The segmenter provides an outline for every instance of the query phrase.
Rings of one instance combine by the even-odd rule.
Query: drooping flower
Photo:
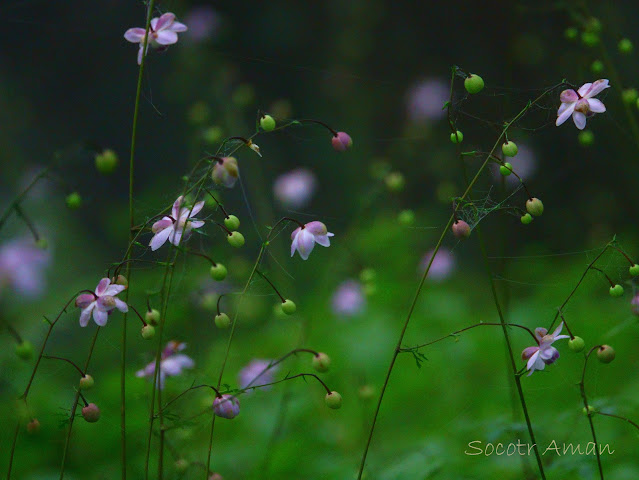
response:
[[[538,345],[525,348],[522,353],[522,359],[527,362],[527,368],[529,371],[529,377],[535,370],[543,370],[545,366],[554,363],[560,356],[559,351],[552,345],[555,341],[566,338],[570,338],[570,335],[559,335],[563,327],[563,321],[555,330],[552,334],[548,334],[547,329],[543,328],[539,328],[535,329],[535,335]]]
[[[609,88],[609,81],[606,79],[601,79],[591,83],[586,83],[577,91],[570,89],[564,90],[560,96],[561,104],[557,112],[558,117],[556,121],[557,126],[561,125],[572,115],[573,120],[577,128],[583,130],[586,125],[586,119],[592,116],[596,113],[602,113],[606,111],[606,107],[599,99],[593,98],[607,88]]]
[[[147,51],[149,46],[156,48],[166,48],[170,45],[175,44],[178,40],[178,33],[187,31],[187,26],[179,22],[175,21],[175,14],[168,12],[157,18],[153,18],[150,23],[149,30],[149,36],[147,44]],[[124,35],[125,39],[130,42],[139,44],[138,64],[141,64],[144,53],[144,48],[145,36],[146,32],[145,28],[129,28]]]
[[[159,388],[163,389],[166,376],[176,376],[181,374],[184,369],[189,369],[194,367],[194,361],[186,355],[177,353],[186,348],[186,343],[174,341],[168,342],[161,355],[160,369],[159,374]],[[145,377],[153,380],[155,374],[155,359],[143,369],[136,372],[136,377]]]
[[[151,249],[154,251],[161,247],[167,240],[174,245],[178,246],[184,236],[185,241],[189,236],[193,228],[199,228],[204,225],[204,221],[193,218],[204,206],[204,201],[198,202],[192,207],[182,207],[183,196],[180,196],[174,203],[172,210],[172,216],[166,216],[153,224],[152,229],[154,235],[150,242]]]
[[[306,206],[316,190],[317,182],[315,175],[309,169],[303,168],[298,168],[281,175],[275,181],[273,186],[275,198],[285,207],[294,209],[298,209]]]
[[[50,262],[50,256],[49,252],[40,248],[31,241],[25,238],[21,238],[12,240],[0,247],[0,292],[5,285],[11,286],[13,290],[23,296],[32,298],[41,294],[44,290],[45,280],[44,270]]]
[[[116,309],[122,312],[127,312],[128,308],[127,304],[116,297],[119,293],[126,289],[126,286],[115,284],[111,284],[110,278],[102,278],[96,288],[94,294],[85,293],[78,296],[75,302],[76,306],[82,309],[79,322],[82,327],[87,326],[92,313],[95,323],[100,326],[105,326],[109,315]]]
[[[233,188],[239,177],[239,170],[237,161],[235,157],[222,157],[217,160],[212,170],[212,179],[216,184],[225,186],[228,188]]]
[[[344,281],[340,284],[334,293],[332,299],[332,309],[335,314],[345,316],[353,316],[359,314],[365,308],[366,300],[361,283],[353,279]]]
[[[434,259],[429,272],[427,278],[434,281],[442,281],[449,277],[455,268],[456,260],[451,251],[446,248],[441,247]],[[418,270],[420,274],[423,274],[427,267],[433,254],[434,250],[431,250],[425,254],[419,266]]]
[[[305,260],[307,259],[314,247],[315,242],[325,247],[330,247],[330,237],[334,236],[334,234],[327,231],[327,227],[322,222],[316,221],[306,223],[303,227],[299,227],[291,233],[292,240],[291,251],[291,258],[297,249],[301,258]]]
[[[263,359],[254,359],[239,372],[239,384],[242,389],[256,385],[267,384],[273,382],[275,374],[278,368],[276,366],[269,368],[273,360]],[[260,389],[267,390],[271,387],[265,386]],[[253,390],[249,390],[247,393],[251,392]]]
[[[239,415],[240,411],[240,407],[239,400],[235,397],[229,394],[225,394],[220,397],[216,397],[213,404],[213,408],[215,415],[224,418],[228,419],[232,419]]]

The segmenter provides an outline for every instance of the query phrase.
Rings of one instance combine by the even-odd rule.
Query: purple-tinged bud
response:
[[[89,390],[89,389],[93,387],[95,382],[94,381],[93,377],[87,374],[82,377],[81,378],[79,382],[79,389],[83,391]]]
[[[233,157],[224,157],[219,160],[217,160],[212,170],[212,179],[216,184],[225,186],[229,188],[233,187],[238,179],[239,175],[239,170],[237,160]]]
[[[159,324],[160,320],[160,312],[156,309],[151,309],[145,313],[145,319],[146,323],[154,326]]]
[[[527,212],[536,217],[542,215],[544,210],[543,204],[541,200],[535,197],[526,200],[526,208]]]
[[[347,133],[343,132],[339,132],[331,138],[331,142],[334,149],[339,152],[343,152],[351,148],[353,143],[351,137]]]
[[[180,458],[175,461],[174,465],[176,472],[181,473],[183,473],[187,471],[190,465],[189,461],[183,458]]]
[[[342,404],[342,398],[341,396],[338,392],[334,391],[330,391],[332,392],[326,394],[325,398],[325,402],[328,407],[332,409],[337,409],[341,408]]]
[[[631,309],[632,313],[638,316],[639,316],[639,294],[638,292],[633,298],[630,303],[631,303]]]
[[[216,263],[216,264],[211,266],[210,269],[210,275],[213,279],[217,281],[221,281],[225,279],[228,273],[227,269],[224,265],[220,263]]]
[[[213,404],[213,408],[215,415],[224,418],[228,419],[232,419],[239,415],[240,411],[240,405],[239,400],[235,397],[229,394],[225,394],[220,397],[216,397]]]
[[[312,358],[312,365],[315,370],[322,373],[328,371],[331,363],[330,357],[326,353],[320,352]]]
[[[536,346],[532,346],[530,347],[526,347],[522,352],[521,358],[525,361],[529,360],[535,352],[536,353],[539,349],[540,348]]]
[[[37,418],[33,418],[27,423],[26,428],[28,433],[31,434],[35,434],[39,432],[40,428],[40,423]]]
[[[223,480],[223,478],[221,474],[217,473],[212,473],[208,480]]]
[[[113,283],[123,286],[128,287],[128,279],[123,275],[120,274],[115,278]]]
[[[597,350],[597,357],[602,363],[607,364],[611,362],[615,359],[616,353],[612,347],[608,345],[601,345]]]
[[[88,405],[82,408],[82,415],[85,420],[90,423],[94,423],[98,421],[100,417],[100,411],[96,404],[90,402]]]
[[[469,225],[465,221],[461,220],[458,220],[453,223],[452,227],[452,231],[456,238],[463,239],[468,238],[471,233],[471,229]]]
[[[152,324],[148,324],[144,326],[143,326],[141,330],[141,335],[143,339],[147,340],[153,338],[155,334],[155,328]]]

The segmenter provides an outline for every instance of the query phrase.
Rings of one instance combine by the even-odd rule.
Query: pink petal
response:
[[[296,233],[293,237],[293,238],[291,246],[291,257],[293,257],[295,252],[297,248],[298,242],[298,236]],[[300,229],[298,228],[294,233],[299,231]]]
[[[551,359],[556,356],[558,357],[559,353],[557,349],[551,346],[550,346],[543,349],[540,349],[540,355],[541,359],[546,361]]]
[[[558,111],[558,117],[556,121],[556,126],[559,126],[563,124],[572,114],[574,112],[575,104],[570,104],[567,108],[562,111]]]
[[[163,46],[175,44],[178,40],[178,34],[170,30],[162,30],[157,33],[155,41],[160,45],[165,45]]]
[[[314,247],[315,242],[315,238],[313,234],[306,229],[301,230],[297,237],[297,249],[302,259],[307,260]]]
[[[95,296],[92,294],[85,294],[87,293],[79,295],[76,299],[75,304],[79,308],[83,309],[87,308],[95,299]]]
[[[104,295],[116,296],[124,290],[126,289],[126,286],[115,284],[110,284],[105,290],[103,294]]]
[[[102,279],[101,279],[97,286],[95,291],[96,295],[100,296],[104,294],[104,293],[110,284],[111,283],[109,278],[104,278]]]
[[[175,14],[168,12],[158,17],[160,18],[155,18],[151,20],[151,25],[154,31],[158,32],[159,31],[167,28],[171,26],[175,19]]]
[[[579,88],[578,93],[581,97],[583,97],[587,94],[588,94],[592,86],[592,83],[585,83]]]
[[[145,29],[141,28],[130,28],[125,32],[124,37],[126,40],[132,43],[141,43],[144,38],[145,34]]]
[[[173,205],[172,211],[172,215],[175,220],[179,219],[180,215],[180,208],[183,200],[183,196],[179,196],[176,200]]]
[[[194,216],[201,211],[203,207],[205,202],[204,201],[200,201],[195,204],[189,214],[189,218]]]
[[[591,98],[602,92],[604,89],[609,88],[609,81],[606,79],[601,79],[594,82],[590,90],[587,94],[582,96],[587,96],[587,98]]]
[[[297,227],[291,234],[291,238],[293,241],[299,232],[301,228],[302,227]]]
[[[578,129],[582,130],[585,128],[586,124],[586,117],[583,113],[575,111],[574,113],[573,111],[573,120],[575,124],[575,125]]]
[[[522,353],[522,360],[527,360],[531,358],[533,354],[537,352],[539,349],[539,347],[537,347],[531,346],[533,347],[528,347],[523,350]]]
[[[169,238],[169,242],[176,246],[179,246],[182,240],[182,237],[184,233],[185,233],[183,229],[178,229],[173,231],[175,232]],[[187,234],[188,236],[188,231]]]
[[[546,334],[547,336],[547,329],[543,328],[544,327],[540,327],[535,329],[535,336],[539,344],[540,342],[541,344],[542,339]]]
[[[92,312],[96,305],[93,301],[87,308],[83,309],[80,316],[80,325],[81,327],[85,327],[87,326]]]
[[[140,44],[139,50],[138,52],[137,61],[138,65],[141,65],[143,56],[143,53],[144,49],[143,44]],[[148,44],[147,46],[147,51],[148,49]]]
[[[202,227],[205,223],[204,221],[198,220],[193,220],[189,222],[191,228],[198,228]]]
[[[606,108],[604,104],[600,100],[591,98],[587,100],[591,111],[597,113],[602,113],[606,111]]]
[[[153,233],[157,233],[160,231],[173,225],[173,220],[172,220],[168,217],[164,217],[164,218],[154,223],[151,229]]]
[[[313,221],[311,222],[310,222],[305,225],[305,229],[314,235],[326,235],[327,233],[327,229],[326,225],[321,222],[317,221]]]
[[[169,236],[174,230],[171,226],[161,231],[154,235],[150,242],[151,249],[154,251],[158,249],[165,243]]]
[[[108,313],[97,308],[96,307],[93,311],[93,318],[97,325],[101,326],[105,326],[107,322],[108,318]]]
[[[315,238],[315,242],[322,246],[327,247],[331,246],[330,245],[330,241],[329,237],[334,235],[332,234],[327,234],[325,235],[316,235]]]
[[[184,32],[188,30],[187,26],[179,22],[175,21],[174,21],[172,25],[170,27],[171,30],[175,32]]]
[[[568,89],[561,92],[560,97],[560,101],[563,103],[573,103],[579,100],[579,97],[575,91],[571,89]]]
[[[117,298],[115,298],[115,305],[118,310],[123,313],[128,312],[128,305],[123,301]]]

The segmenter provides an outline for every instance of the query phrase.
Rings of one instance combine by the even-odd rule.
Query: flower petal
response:
[[[188,28],[186,25],[176,21],[175,20],[169,28],[173,31],[176,32],[184,32],[188,30]]]
[[[151,249],[154,251],[160,248],[166,241],[169,237],[169,236],[174,230],[172,226],[161,231],[154,235],[150,242]]]
[[[85,294],[87,293],[79,295],[76,299],[75,304],[79,308],[83,309],[87,308],[95,299],[95,295],[91,294]]]
[[[330,245],[330,241],[329,237],[333,235],[316,235],[314,239],[315,239],[315,242],[322,246],[327,247],[331,246]]]
[[[191,218],[201,211],[203,207],[205,202],[203,201],[202,201],[195,203],[195,204],[191,210],[190,208],[189,218]]]
[[[572,116],[576,127],[581,130],[585,129],[586,123],[586,117],[583,113],[575,111]]]
[[[293,237],[291,245],[291,257],[293,257],[298,245],[298,236],[296,233]],[[299,227],[298,229],[293,233],[298,232],[299,232]]]
[[[154,18],[151,22],[151,26],[155,32],[168,28],[169,28],[175,19],[175,14],[168,12],[158,18]]]
[[[309,231],[311,233],[316,236],[319,235],[324,235],[328,234],[326,225],[321,222],[317,221],[313,221],[311,222],[310,222],[305,225],[305,229]]]
[[[145,29],[141,28],[130,28],[125,32],[124,37],[126,40],[132,43],[140,43],[143,41],[145,33]]]
[[[155,41],[160,45],[171,45],[177,43],[178,39],[178,34],[169,29],[165,30],[159,31],[156,35]]]
[[[80,320],[79,320],[81,328],[82,327],[86,327],[88,324],[92,312],[95,307],[95,302],[93,302],[81,311]]]
[[[601,79],[596,81],[592,84],[592,85],[591,89],[585,94],[586,98],[591,98],[597,95],[603,91],[605,89],[610,87],[609,82],[607,79]]]
[[[560,126],[561,125],[571,116],[574,111],[575,105],[577,104],[570,104],[569,106],[562,111],[561,110],[561,106],[558,112],[558,117],[556,121],[556,126]]]
[[[96,307],[93,311],[93,318],[97,325],[101,326],[105,326],[107,322],[108,318],[108,313],[97,308]]]
[[[98,284],[95,291],[96,295],[100,296],[105,294],[106,289],[107,289],[111,282],[109,278],[102,278]]]
[[[305,228],[301,230],[296,238],[297,240],[297,250],[302,258],[302,259],[307,260],[314,247],[315,241],[314,235]]]
[[[575,91],[571,89],[568,89],[561,92],[560,97],[560,101],[563,103],[573,103],[579,100],[579,96],[578,95]]]
[[[157,233],[160,231],[173,225],[173,221],[170,217],[165,217],[160,220],[155,222],[152,227],[151,229],[153,233]]]
[[[115,298],[115,306],[119,311],[124,313],[127,312],[128,312],[128,305],[123,301],[117,298]]]
[[[591,98],[587,100],[591,111],[597,113],[602,113],[606,111],[606,108],[604,104],[600,100]]]
[[[547,346],[547,347],[540,349],[540,356],[545,363],[548,364],[554,362],[559,356],[559,351],[555,348],[551,346]]]
[[[179,219],[180,215],[180,208],[183,200],[183,196],[179,196],[175,201],[172,208],[172,215],[175,220]]]
[[[104,295],[115,296],[122,292],[122,291],[126,289],[126,286],[117,284],[110,284],[105,290],[103,294]]]
[[[585,83],[579,88],[578,92],[579,96],[583,97],[588,94],[593,84],[591,83]]]

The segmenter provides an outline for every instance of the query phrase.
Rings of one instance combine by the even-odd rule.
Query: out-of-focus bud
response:
[[[328,371],[331,363],[330,357],[326,353],[320,352],[312,358],[312,365],[315,370],[322,373]]]
[[[235,397],[231,395],[225,394],[220,397],[216,397],[213,403],[213,408],[215,415],[224,418],[228,419],[232,419],[239,415],[240,411],[240,405],[239,400]]]
[[[90,402],[88,405],[82,408],[82,415],[85,420],[90,423],[94,423],[98,421],[100,417],[100,411],[96,404]]]
[[[334,149],[339,152],[343,152],[351,148],[353,143],[351,137],[347,133],[343,132],[337,132],[337,135],[332,136],[331,142]]]
[[[40,423],[37,418],[33,418],[27,423],[26,428],[28,433],[31,434],[35,434],[39,432],[40,428]]]
[[[341,408],[342,404],[342,399],[341,395],[337,392],[336,391],[332,391],[332,392],[326,394],[325,398],[325,402],[328,407],[332,409],[337,409]]]
[[[239,175],[239,169],[237,161],[234,157],[223,157],[219,160],[217,160],[212,170],[212,180],[218,185],[222,185],[231,188],[234,186],[238,179]]]
[[[28,360],[33,357],[34,349],[32,344],[28,341],[23,341],[15,346],[15,350],[16,354],[20,359],[24,360]]]
[[[114,172],[117,168],[119,161],[117,154],[113,150],[109,149],[105,149],[104,151],[95,155],[95,164],[98,171],[103,174],[110,174]]]
[[[79,384],[79,389],[84,391],[88,390],[93,387],[95,382],[94,381],[93,377],[90,375],[86,374],[80,379]]]

